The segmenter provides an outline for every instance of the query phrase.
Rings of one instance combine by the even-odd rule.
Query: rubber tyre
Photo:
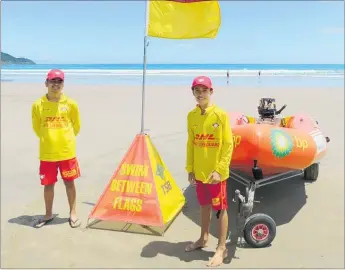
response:
[[[271,244],[274,239],[276,235],[276,224],[274,220],[269,216],[265,214],[261,213],[257,213],[247,218],[244,228],[244,238],[247,244],[255,248],[261,248],[266,247]],[[267,237],[263,240],[257,240],[253,237],[252,232],[252,231],[258,224],[261,224],[265,225],[268,229],[268,233]]]
[[[304,170],[304,179],[310,181],[316,181],[318,177],[319,173],[319,164],[317,163],[315,163],[311,165]]]

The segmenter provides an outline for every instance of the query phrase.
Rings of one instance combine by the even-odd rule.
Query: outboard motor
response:
[[[258,109],[258,113],[262,119],[273,119],[277,113],[275,99],[273,98],[261,98],[259,104]]]
[[[281,109],[277,110],[275,98],[261,98],[259,103],[258,110],[259,118],[257,121],[258,124],[263,124],[278,125],[278,127],[281,123],[281,118],[276,116],[281,115],[281,112],[286,108],[285,104]]]

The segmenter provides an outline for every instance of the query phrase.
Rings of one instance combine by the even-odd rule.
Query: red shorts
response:
[[[200,181],[196,181],[196,190],[197,196],[199,203],[201,206],[208,205],[212,205],[212,208],[217,211],[220,210],[224,210],[228,208],[227,199],[227,182],[226,180],[216,184],[207,184],[203,183]]]
[[[72,159],[66,160],[53,162],[47,161],[40,161],[40,165],[39,172],[41,181],[41,185],[49,185],[53,184],[57,182],[58,168],[61,176],[64,181],[72,181],[79,177],[80,177],[80,170],[78,162],[76,158]]]

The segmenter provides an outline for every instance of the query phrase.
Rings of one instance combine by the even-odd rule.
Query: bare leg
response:
[[[188,251],[193,251],[197,249],[205,247],[207,243],[209,235],[210,224],[212,215],[211,217],[212,212],[211,205],[205,205],[207,206],[202,206],[200,207],[201,227],[201,234],[199,239],[195,242],[189,245],[185,248],[185,251],[190,252]]]
[[[38,228],[40,228],[52,221],[54,217],[53,216],[52,211],[54,196],[54,188],[55,184],[50,184],[52,185],[48,185],[44,186],[44,197],[46,212],[44,217],[43,218],[39,218],[33,225],[33,227]]]
[[[53,185],[48,185],[44,186],[44,196],[46,211],[45,215],[44,220],[48,220],[52,218],[52,211],[54,196],[54,188],[55,184],[51,184]]]
[[[66,192],[70,209],[70,218],[72,221],[76,221],[78,219],[76,213],[76,191],[74,181],[64,181],[65,186],[66,188]]]
[[[227,210],[222,210],[219,219],[219,236],[218,245],[215,253],[207,265],[208,266],[212,266],[212,267],[221,265],[222,264],[224,259],[228,256],[228,252],[226,246],[226,242],[228,231],[228,217]]]
[[[219,218],[219,238],[218,247],[225,247],[226,245],[226,241],[228,233],[228,215],[227,210],[222,210],[220,215]]]

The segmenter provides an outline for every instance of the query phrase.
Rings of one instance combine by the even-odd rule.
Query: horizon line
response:
[[[345,65],[345,63],[147,63],[147,65]],[[143,65],[143,63],[128,62],[126,63],[77,63],[79,62],[73,63],[57,63],[51,62],[49,63],[36,63],[33,65]],[[20,64],[16,64],[8,63],[10,64],[5,63],[1,63],[1,65],[22,65]],[[21,64],[24,65],[31,65],[29,64]]]

